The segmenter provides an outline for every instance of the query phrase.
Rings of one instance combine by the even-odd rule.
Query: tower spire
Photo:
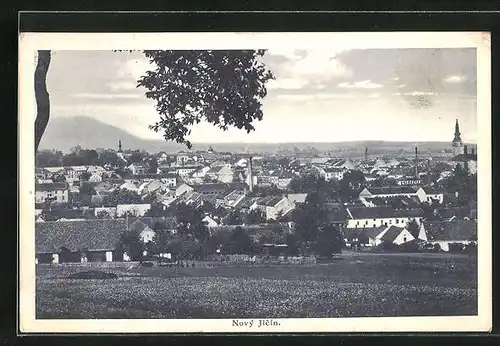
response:
[[[455,129],[454,138],[454,142],[462,141],[461,140],[461,134],[460,132],[458,119],[456,119]]]
[[[122,145],[121,140],[119,140],[118,147],[118,152],[122,152]]]

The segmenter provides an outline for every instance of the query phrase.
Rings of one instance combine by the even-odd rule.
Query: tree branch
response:
[[[50,114],[50,100],[46,85],[46,78],[51,58],[51,54],[50,50],[38,51],[38,59],[34,77],[35,81],[35,95],[37,107],[37,114],[35,122],[35,152],[37,152],[40,141],[48,123]]]

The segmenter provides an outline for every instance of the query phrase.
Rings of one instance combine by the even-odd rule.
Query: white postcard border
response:
[[[490,34],[481,32],[381,32],[375,33],[156,33],[21,33],[19,39],[19,183],[19,204],[20,208],[19,231],[19,328],[22,333],[170,333],[271,332],[275,333],[300,332],[452,332],[466,331],[473,332],[490,330],[492,323],[491,172],[491,79]],[[478,309],[478,316],[438,317],[389,317],[274,319],[279,325],[257,328],[257,318],[252,327],[236,327],[232,325],[233,319],[198,319],[102,320],[35,320],[35,305],[34,188],[34,122],[36,111],[34,95],[35,50],[180,49],[264,49],[270,47],[288,49],[319,49],[333,45],[346,48],[436,48],[477,47],[477,54],[478,176]]]

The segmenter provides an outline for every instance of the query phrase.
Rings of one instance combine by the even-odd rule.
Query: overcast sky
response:
[[[452,141],[455,119],[459,118],[463,141],[476,142],[476,50],[471,48],[423,49],[329,49],[325,47],[320,50],[267,50],[264,60],[277,78],[268,84],[268,94],[264,102],[264,120],[255,124],[256,130],[249,134],[241,130],[234,129],[224,132],[208,124],[196,124],[189,139],[193,142],[334,142],[356,140],[431,141]],[[118,127],[142,138],[163,138],[147,127],[158,119],[153,101],[146,100],[143,89],[136,88],[136,81],[149,66],[141,53],[98,51],[53,51],[48,77],[48,87],[51,99],[51,117],[88,116]]]

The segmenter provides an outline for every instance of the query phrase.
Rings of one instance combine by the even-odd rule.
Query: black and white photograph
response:
[[[338,33],[57,34],[28,34],[20,36],[20,269],[21,328],[29,332],[130,332],[457,331],[488,331],[491,327],[491,291],[490,50],[488,33],[444,32]]]

